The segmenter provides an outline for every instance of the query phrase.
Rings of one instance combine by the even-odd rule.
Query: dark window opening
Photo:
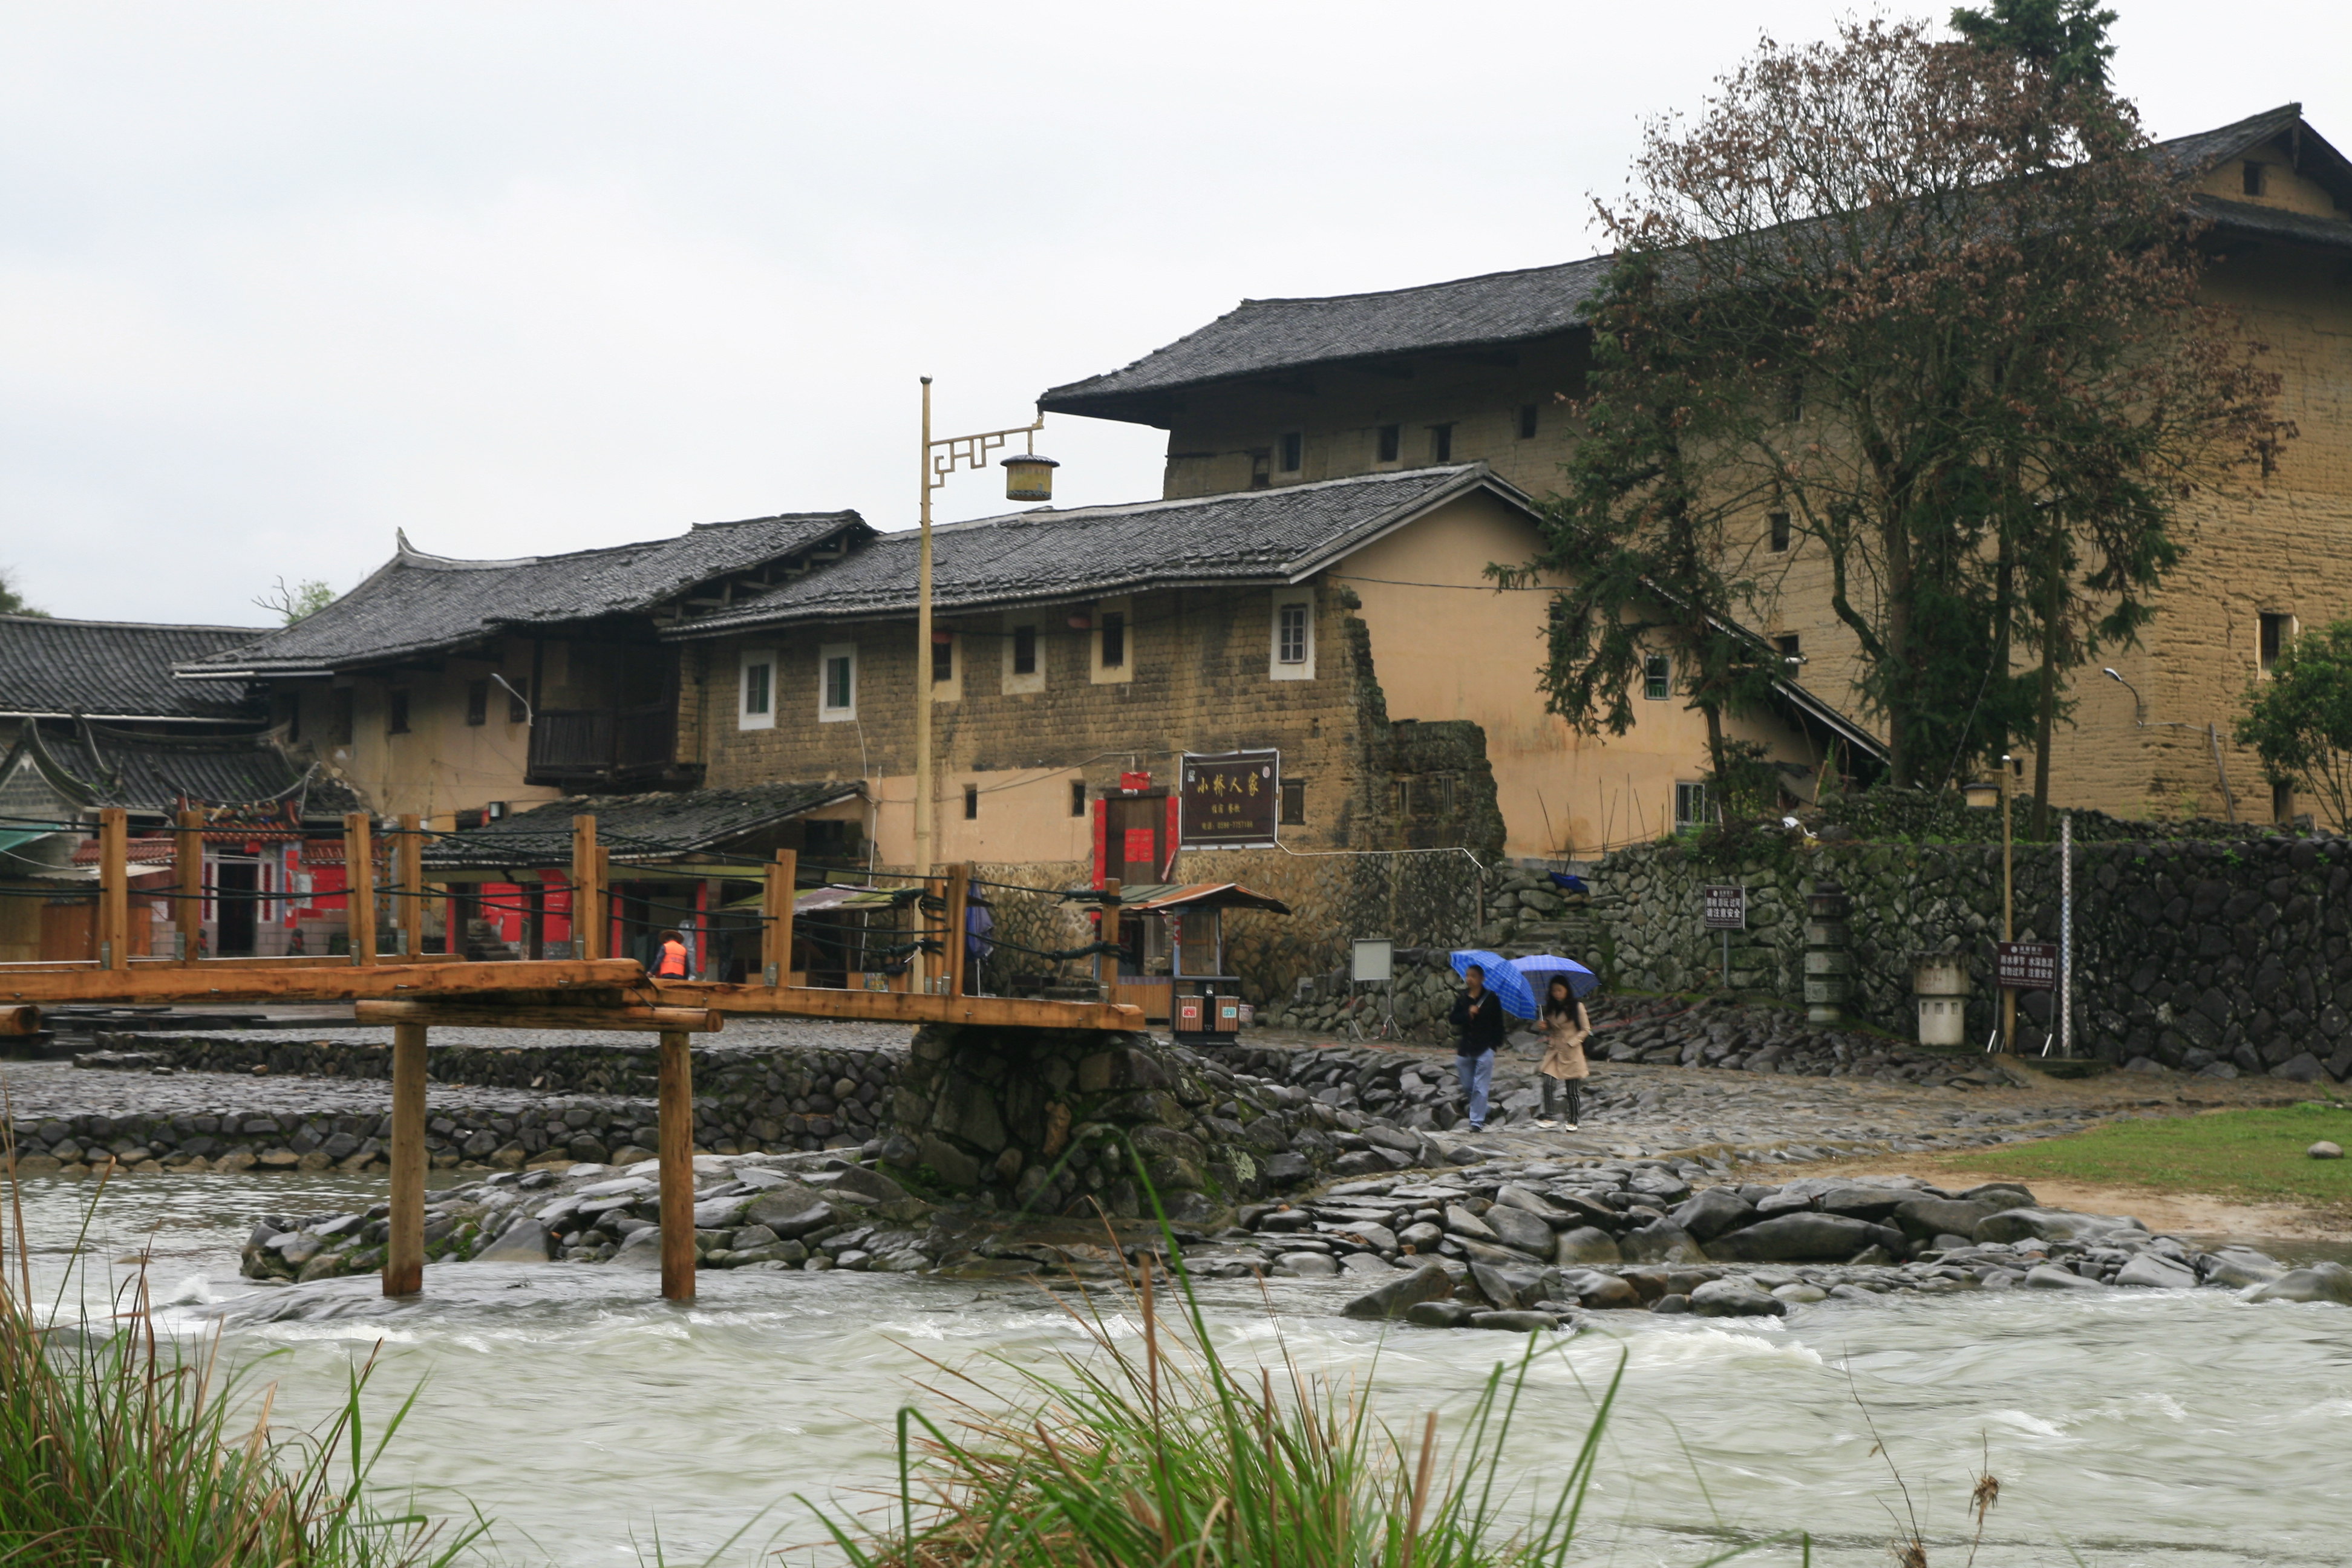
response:
[[[1706,785],[1703,783],[1677,782],[1675,785],[1675,822],[1677,829],[1703,825],[1707,819],[1708,808]]]
[[[1082,817],[1087,815],[1088,806],[1087,787],[1083,780],[1074,780],[1071,784],[1070,798],[1070,816]]]
[[[409,692],[405,689],[396,689],[389,692],[387,712],[387,734],[400,734],[410,732]]]
[[[486,725],[488,704],[489,681],[484,679],[468,682],[467,693],[466,724],[469,726]]]
[[[1456,779],[1454,774],[1440,775],[1438,782],[1439,791],[1439,808],[1441,812],[1449,813],[1454,808]]]
[[[1783,379],[1781,389],[1781,414],[1784,421],[1793,423],[1803,418],[1805,408],[1805,384],[1802,374],[1792,374]]]
[[[1517,432],[1519,439],[1532,439],[1537,436],[1538,428],[1539,407],[1535,404],[1522,405],[1519,410]]]
[[[1251,466],[1250,489],[1269,489],[1271,481],[1271,451],[1263,449],[1250,452]]]
[[[1101,619],[1101,645],[1100,662],[1105,668],[1123,668],[1125,662],[1126,618],[1123,613],[1106,613]]]
[[[2259,162],[2248,161],[2242,165],[2242,185],[2243,194],[2255,196],[2264,195],[2264,165]]]
[[[1377,428],[1377,461],[1385,463],[1399,461],[1401,450],[1401,426],[1397,425],[1384,425]]]
[[[1019,675],[1034,674],[1036,669],[1036,631],[1034,626],[1022,626],[1014,629],[1012,635],[1012,647],[1013,673]]]
[[[979,791],[977,785],[966,784],[963,793],[963,816],[966,820],[977,819],[979,806]]]
[[[1298,826],[1306,823],[1305,785],[1302,781],[1283,781],[1280,790],[1280,824]]]
[[[2292,781],[2273,783],[2273,822],[2281,826],[2291,825],[2295,815],[2295,791]]]
[[[1644,699],[1663,701],[1671,696],[1672,667],[1670,655],[1663,653],[1648,655],[1644,661]]]
[[[329,726],[331,743],[347,746],[353,743],[355,728],[353,689],[348,687],[331,689]]]
[[[1785,552],[1790,549],[1791,535],[1790,514],[1786,511],[1774,511],[1768,514],[1769,549],[1775,552]]]
[[[1451,423],[1430,426],[1432,461],[1440,465],[1453,461],[1453,439],[1454,427]]]
[[[1781,634],[1774,637],[1773,641],[1785,660],[1794,660],[1801,655],[1801,634],[1791,632]]]
[[[931,648],[931,679],[934,683],[949,682],[953,679],[954,672],[953,664],[954,646],[951,636],[944,639],[934,640]]]
[[[2260,616],[2259,645],[2260,668],[2266,673],[2273,669],[2293,637],[2293,616],[2284,614],[2263,613]]]
[[[301,700],[299,691],[289,691],[284,695],[283,708],[287,743],[299,743],[301,738]]]
[[[836,711],[849,710],[854,706],[854,666],[852,657],[845,655],[837,655],[825,659],[824,703],[826,709]]]
[[[1299,473],[1303,465],[1303,434],[1294,432],[1284,434],[1279,439],[1280,470],[1286,473]]]
[[[1394,810],[1399,816],[1410,816],[1412,808],[1412,791],[1410,780],[1401,778],[1393,782]]]
[[[510,724],[530,722],[529,693],[530,689],[529,678],[525,677],[509,682],[508,721]]]

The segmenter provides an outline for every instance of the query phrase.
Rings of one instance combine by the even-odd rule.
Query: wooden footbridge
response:
[[[357,1022],[393,1027],[391,1187],[383,1291],[396,1298],[422,1291],[428,1034],[432,1026],[634,1031],[656,1034],[662,1296],[687,1301],[695,1297],[690,1035],[719,1031],[729,1014],[1056,1029],[1131,1029],[1142,1026],[1141,1010],[1129,1005],[964,995],[966,868],[921,880],[943,906],[945,940],[935,984],[918,952],[905,990],[849,990],[779,984],[790,976],[797,864],[790,850],[761,866],[761,984],[652,979],[637,960],[600,957],[610,852],[598,845],[593,816],[574,817],[572,894],[575,959],[465,963],[420,952],[426,888],[419,818],[404,816],[393,845],[391,886],[375,888],[372,819],[361,814],[345,819],[349,955],[260,958],[149,957],[131,953],[127,815],[115,808],[100,814],[97,960],[0,964],[0,1033],[37,1030],[39,1007],[84,1003],[354,1002]],[[176,834],[177,889],[201,887],[202,816],[182,813]],[[200,898],[174,893],[180,952],[200,952]],[[377,939],[378,893],[388,894],[402,918],[389,952]]]

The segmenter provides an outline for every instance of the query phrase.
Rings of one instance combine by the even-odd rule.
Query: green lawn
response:
[[[2310,1143],[2325,1139],[2352,1150],[2352,1110],[2308,1103],[2289,1108],[2238,1110],[2105,1124],[2077,1134],[1966,1156],[1967,1163],[2030,1180],[2038,1177],[2143,1185],[2172,1191],[2207,1193],[2352,1208],[2352,1160],[2313,1160],[2305,1153]]]

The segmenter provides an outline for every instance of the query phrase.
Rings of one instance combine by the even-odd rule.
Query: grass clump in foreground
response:
[[[2352,1160],[2311,1160],[2305,1151],[2322,1139],[2352,1148],[2352,1110],[2308,1101],[2293,1107],[2216,1111],[2192,1116],[2111,1122],[2072,1135],[1966,1155],[1966,1163],[2031,1180],[2037,1177],[2143,1186],[2175,1192],[2234,1195],[2352,1209]]]
[[[28,1568],[445,1568],[479,1531],[436,1547],[438,1528],[418,1514],[383,1515],[362,1500],[362,1484],[415,1398],[413,1392],[370,1447],[364,1438],[359,1403],[369,1369],[354,1373],[343,1407],[321,1432],[286,1439],[271,1433],[268,1393],[249,1430],[231,1418],[240,1378],[219,1368],[217,1338],[191,1357],[155,1329],[142,1272],[112,1318],[57,1322],[37,1311],[20,1204],[11,1181],[14,1258],[0,1250],[0,1565]]]
[[[960,1389],[934,1389],[954,1410],[946,1427],[908,1407],[898,1413],[898,1479],[878,1518],[819,1517],[855,1568],[1551,1568],[1567,1561],[1625,1363],[1622,1355],[1558,1490],[1520,1502],[1501,1473],[1510,1432],[1544,1336],[1530,1333],[1515,1368],[1498,1363],[1475,1394],[1451,1454],[1443,1456],[1434,1412],[1408,1437],[1378,1420],[1371,1403],[1378,1365],[1347,1385],[1303,1371],[1285,1348],[1272,1365],[1239,1370],[1219,1354],[1171,1235],[1167,1237],[1176,1273],[1172,1326],[1147,1262],[1125,1282],[1134,1320],[1063,1302],[1087,1338],[1087,1351],[1034,1369],[993,1357],[1010,1389],[940,1366]],[[1746,1543],[1705,1561],[1717,1563],[1794,1535]]]

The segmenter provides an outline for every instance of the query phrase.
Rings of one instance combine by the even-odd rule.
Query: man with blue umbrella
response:
[[[1465,991],[1454,1002],[1449,1019],[1457,1031],[1456,1070],[1465,1100],[1468,1123],[1471,1132],[1484,1131],[1496,1052],[1504,1042],[1507,1030],[1504,990],[1513,991],[1523,1005],[1509,1010],[1522,1016],[1533,1016],[1533,996],[1524,976],[1492,953],[1467,949],[1453,953],[1454,967],[1465,977]],[[1500,986],[1489,985],[1488,974],[1496,976]]]

